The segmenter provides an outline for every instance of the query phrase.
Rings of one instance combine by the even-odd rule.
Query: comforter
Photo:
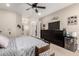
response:
[[[35,56],[35,46],[33,46],[29,48],[25,48],[19,49],[16,44],[16,40],[15,39],[11,39],[7,48],[0,48],[0,56]]]

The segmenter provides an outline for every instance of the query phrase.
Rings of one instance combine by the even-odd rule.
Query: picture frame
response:
[[[70,25],[77,25],[77,16],[70,16],[69,18],[68,16],[68,20],[67,24]]]

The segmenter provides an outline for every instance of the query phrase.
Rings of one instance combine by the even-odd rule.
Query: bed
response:
[[[47,43],[43,41],[33,37],[27,36],[20,36],[22,37],[10,38],[9,44],[7,48],[0,48],[0,56],[39,56],[42,52],[42,55],[40,56],[47,55],[49,54],[49,52],[45,53],[45,52],[50,50],[50,45]],[[43,55],[43,53],[44,53],[44,54]]]

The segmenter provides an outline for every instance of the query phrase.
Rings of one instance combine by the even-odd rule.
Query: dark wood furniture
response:
[[[77,38],[76,37],[68,36],[70,37],[65,37],[65,48],[71,51],[75,52],[77,49]]]
[[[35,52],[35,56],[39,56],[39,54],[44,52],[50,49],[50,44],[47,45],[40,48],[38,47],[36,47]]]
[[[40,40],[40,39],[46,43],[48,43],[47,45],[41,47],[37,47],[36,45],[35,52],[35,56],[40,56],[38,55],[50,49],[50,45],[49,42],[45,40],[43,40],[40,38],[32,36],[32,37],[36,38]]]
[[[64,47],[64,40],[63,31],[57,30],[41,30],[41,38],[46,40],[54,44],[58,45],[62,47]]]
[[[48,30],[60,30],[60,21],[58,21],[54,22],[48,23]]]

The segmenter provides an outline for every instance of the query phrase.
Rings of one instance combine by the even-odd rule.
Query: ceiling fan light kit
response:
[[[10,4],[8,3],[5,4],[7,5],[5,6],[10,7]]]
[[[39,17],[41,14],[42,13],[38,13]]]

